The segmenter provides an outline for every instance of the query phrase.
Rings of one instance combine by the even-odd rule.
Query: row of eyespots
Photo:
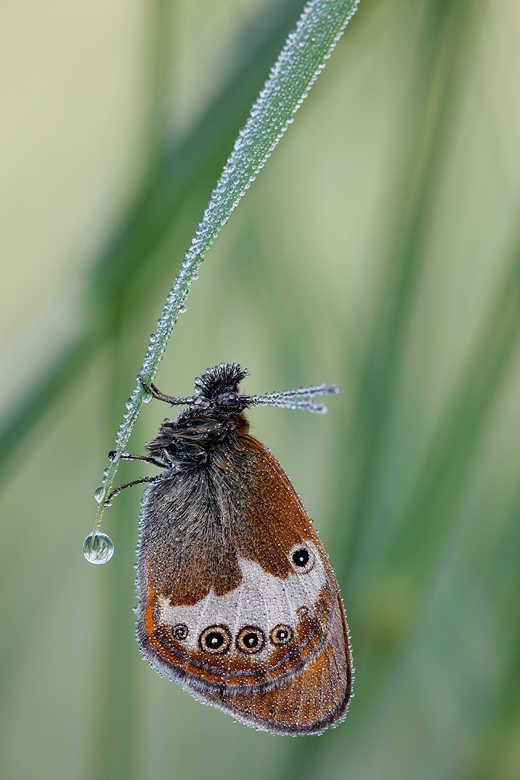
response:
[[[228,628],[223,625],[214,625],[206,628],[199,637],[199,645],[202,650],[211,654],[225,654],[231,645],[232,637]],[[249,625],[243,627],[236,636],[235,644],[238,650],[246,654],[252,654],[260,652],[264,647],[266,643],[264,632],[258,627]],[[292,640],[294,632],[289,626],[281,624],[274,627],[269,634],[269,639],[271,643],[278,646],[287,644]],[[188,637],[188,627],[184,624],[178,624],[172,628],[173,636],[180,641]]]

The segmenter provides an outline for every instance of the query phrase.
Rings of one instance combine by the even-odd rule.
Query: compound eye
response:
[[[289,554],[289,560],[294,571],[298,573],[307,573],[313,568],[315,561],[315,556],[311,549],[305,544],[298,544],[293,547]]]
[[[239,394],[234,391],[225,391],[217,396],[215,400],[216,405],[225,409],[231,410],[235,409],[239,407]]]
[[[283,645],[288,644],[292,640],[293,636],[293,631],[288,625],[280,624],[272,629],[270,633],[270,641],[275,645]]]
[[[227,652],[231,641],[231,636],[227,626],[215,625],[206,628],[199,638],[199,645],[203,651],[213,654],[223,654]]]
[[[253,626],[245,626],[240,631],[237,637],[236,644],[238,649],[242,652],[249,654],[253,654],[261,651],[265,644],[265,637],[263,632],[260,628]]]

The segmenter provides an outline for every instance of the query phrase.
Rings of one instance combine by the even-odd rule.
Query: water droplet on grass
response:
[[[114,551],[114,545],[110,538],[105,534],[101,533],[97,533],[93,540],[92,534],[89,534],[85,540],[83,546],[83,554],[87,561],[97,565],[104,564],[110,560]]]

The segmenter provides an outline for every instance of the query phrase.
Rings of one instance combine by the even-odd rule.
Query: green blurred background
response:
[[[197,702],[142,662],[134,638],[134,557],[141,490],[125,491],[104,515],[103,528],[115,541],[115,558],[102,568],[87,565],[80,548],[95,519],[94,494],[160,309],[233,140],[302,6],[293,0],[26,0],[0,9],[2,216],[1,348],[2,583],[0,776],[5,780],[299,779],[392,780],[518,780],[520,764],[520,3],[503,0],[365,0],[286,135],[208,255],[166,352],[156,382],[166,393],[190,394],[195,376],[220,361],[239,361],[251,371],[242,388],[250,394],[320,382],[341,384],[325,418],[276,408],[251,412],[253,431],[281,460],[317,526],[338,575],[350,624],[357,673],[354,697],[346,722],[322,736],[292,739],[256,732]],[[145,406],[130,442],[131,451],[140,453],[166,411],[156,403]],[[121,482],[149,472],[134,462],[120,468]]]

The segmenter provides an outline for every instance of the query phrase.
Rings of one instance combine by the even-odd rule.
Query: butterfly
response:
[[[314,396],[337,391],[338,387],[324,385],[257,396],[241,395],[238,385],[248,373],[238,364],[222,363],[195,380],[196,395],[186,398],[169,397],[140,380],[152,397],[173,405],[187,405],[174,422],[166,418],[154,440],[145,445],[151,456],[143,458],[162,468],[161,474],[127,483],[149,482],[142,504],[138,553],[137,636],[141,652],[151,665],[187,689],[196,698],[224,710],[247,725],[278,734],[316,734],[344,718],[352,690],[353,670],[348,629],[335,575],[316,532],[300,500],[283,469],[267,449],[248,433],[249,425],[243,410],[259,405],[280,406],[322,412],[327,408],[309,400]]]

